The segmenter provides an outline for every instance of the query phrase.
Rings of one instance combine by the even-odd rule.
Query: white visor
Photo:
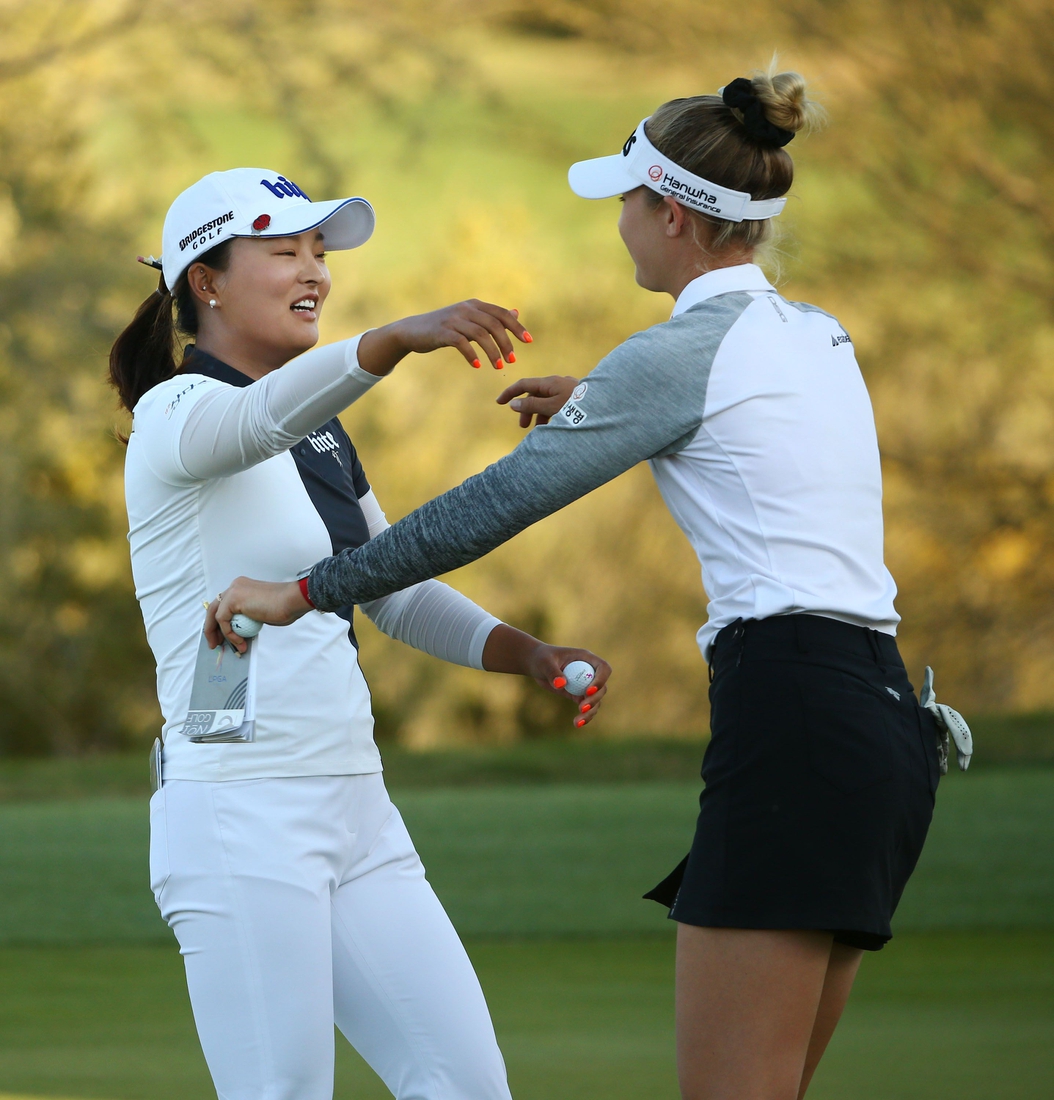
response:
[[[686,171],[656,149],[645,133],[646,118],[640,123],[619,154],[578,162],[571,166],[568,173],[569,185],[578,196],[591,199],[609,198],[631,191],[642,185],[662,195],[674,198],[687,207],[727,221],[763,220],[779,215],[787,202],[785,197],[754,201],[750,194],[723,187]]]

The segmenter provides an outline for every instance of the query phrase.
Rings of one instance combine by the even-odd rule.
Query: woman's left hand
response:
[[[384,376],[405,356],[412,352],[424,354],[441,348],[450,347],[458,350],[468,363],[477,369],[481,367],[480,352],[497,369],[503,369],[506,362],[515,363],[514,347],[509,334],[526,345],[534,340],[518,320],[518,311],[475,299],[471,299],[427,313],[404,318],[376,329],[368,330],[360,339],[357,352],[359,365],[369,373]]]
[[[539,685],[554,693],[574,700],[578,705],[574,724],[576,728],[582,728],[594,718],[607,690],[607,683],[612,671],[609,664],[591,651],[548,645],[540,641],[528,659],[528,675],[532,676]],[[562,670],[575,661],[584,661],[594,668],[595,676],[584,695],[573,695],[566,690],[566,680]]]
[[[303,597],[298,582],[265,582],[239,576],[209,605],[204,631],[210,647],[214,649],[227,640],[242,654],[247,650],[247,641],[232,631],[230,620],[233,615],[241,613],[259,622],[272,625],[288,625],[310,610],[311,606]]]
[[[574,700],[578,705],[574,725],[580,729],[594,718],[600,702],[606,693],[606,685],[611,673],[611,666],[600,657],[587,650],[549,645],[530,635],[506,624],[500,624],[492,630],[485,643],[482,659],[484,669],[491,672],[509,673],[531,677],[541,686],[552,692]],[[575,661],[585,661],[595,669],[595,677],[585,695],[575,696],[567,691],[563,668]]]

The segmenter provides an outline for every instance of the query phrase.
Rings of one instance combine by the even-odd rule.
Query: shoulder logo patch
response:
[[[204,384],[203,382],[193,382],[178,393],[170,403],[164,409],[162,414],[169,420],[183,398],[197,387]]]
[[[558,413],[557,417],[572,427],[576,427],[582,423],[587,418],[587,414],[578,406],[572,398],[568,400]]]
[[[852,344],[852,341],[849,335],[843,329],[840,333],[831,335],[831,341],[832,347],[836,347],[842,344]]]
[[[588,382],[583,381],[572,391],[571,399],[575,401],[581,401],[587,393],[588,387]]]

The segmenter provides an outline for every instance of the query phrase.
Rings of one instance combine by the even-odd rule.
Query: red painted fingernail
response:
[[[592,709],[592,704],[583,702],[580,706],[580,713],[586,713]]]
[[[523,338],[524,342],[529,343],[533,343],[533,338],[530,333],[524,330],[523,334]]]
[[[591,696],[597,693],[599,689],[596,685],[590,685],[586,690],[586,695]]]
[[[473,360],[471,365],[476,369],[481,369],[481,362],[478,358]]]
[[[516,361],[515,353],[510,352],[507,358],[507,362],[513,365]]]
[[[562,676],[559,676],[553,680],[553,686],[558,689],[561,689],[566,686],[567,682],[566,678]]]
[[[575,727],[580,728],[586,724],[586,718],[581,718],[575,721]]]
[[[504,365],[503,361],[500,357],[494,364],[494,368],[497,370],[503,369]]]

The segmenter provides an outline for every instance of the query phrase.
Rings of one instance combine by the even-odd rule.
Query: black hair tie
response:
[[[748,136],[762,144],[778,147],[783,147],[793,139],[795,132],[778,127],[766,118],[763,106],[748,78],[737,78],[723,88],[722,99],[726,106],[741,111],[743,124]]]

